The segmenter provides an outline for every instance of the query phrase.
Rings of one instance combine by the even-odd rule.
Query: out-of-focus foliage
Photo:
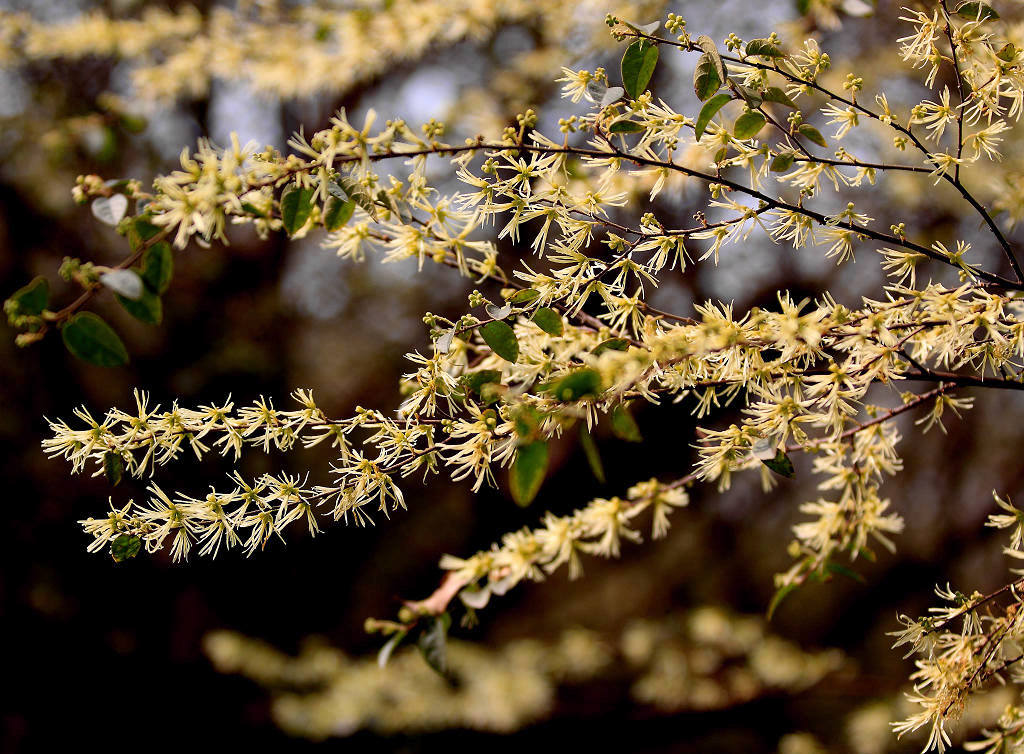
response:
[[[834,650],[810,654],[766,632],[761,619],[730,615],[714,608],[699,608],[685,614],[671,615],[657,622],[635,620],[617,637],[605,638],[592,632],[571,628],[550,644],[532,639],[514,640],[491,652],[466,642],[452,642],[448,649],[453,678],[450,683],[426,666],[414,650],[402,650],[382,667],[376,660],[355,660],[328,646],[311,641],[296,657],[286,656],[260,642],[226,631],[208,635],[204,645],[215,666],[223,672],[240,673],[275,691],[274,716],[281,726],[299,736],[323,737],[350,734],[363,727],[385,734],[420,732],[460,726],[509,733],[552,712],[558,687],[577,687],[596,680],[612,678],[627,686],[635,702],[667,712],[719,710],[737,706],[764,695],[801,692],[843,668],[842,654]]]

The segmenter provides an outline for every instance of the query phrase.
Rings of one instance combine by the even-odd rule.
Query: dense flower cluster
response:
[[[939,68],[952,67],[955,82],[900,115],[881,92],[867,106],[863,80],[851,74],[839,92],[821,82],[832,62],[812,39],[790,52],[776,36],[744,43],[731,35],[724,55],[708,37],[692,37],[676,15],[667,20],[668,37],[609,18],[613,34],[627,42],[638,67],[673,49],[697,55],[695,89],[705,104],[694,119],[646,89],[624,59],[622,87],[609,72],[562,69],[565,99],[586,104],[553,135],[537,131],[537,114],[529,110],[498,136],[445,144],[442,125],[431,121],[418,132],[399,120],[352,124],[342,111],[322,130],[292,138],[290,155],[233,144],[224,150],[205,142],[181,157],[182,170],[156,179],[152,191],[127,190],[139,213],[178,245],[223,241],[233,223],[300,237],[326,226],[324,245],[342,256],[446,265],[490,288],[472,293],[466,315],[454,320],[427,313],[430,348],[410,355],[403,402],[394,416],[366,409],[344,419],[328,419],[305,390],[296,393],[301,409],[280,411],[267,399],[237,410],[231,404],[159,411],[138,394],[135,413],[112,410],[100,421],[79,410],[80,429],[56,420],[44,447],[81,470],[91,459],[101,471],[115,460],[136,474],[151,473],[187,450],[239,455],[248,447],[287,449],[329,440],[338,453],[330,485],[272,473],[196,498],[151,486],[152,498],[82,522],[96,550],[127,536],[155,551],[168,544],[176,558],[238,546],[250,554],[298,520],[317,531],[319,512],[364,524],[374,509],[387,514],[405,506],[398,480],[419,472],[470,480],[475,491],[509,465],[514,495],[528,502],[544,477],[548,442],[576,426],[585,433],[605,416],[627,436],[635,432],[628,404],[691,401],[697,416],[714,422],[717,407],[734,403],[743,416],[736,424],[707,426],[693,440],[698,456],[691,472],[677,479],[641,481],[620,497],[594,499],[568,516],[544,515],[541,527],[508,533],[488,551],[441,561],[447,575],[435,596],[412,604],[389,630],[400,639],[420,621],[443,613],[457,596],[473,610],[525,580],[539,580],[564,565],[576,576],[581,555],[618,556],[622,540],[640,541],[637,516],[649,511],[653,538],[665,534],[672,509],[688,504],[688,485],[711,481],[724,491],[738,472],[758,472],[766,488],[793,469],[789,453],[807,453],[822,495],[806,502],[790,548],[794,566],[775,578],[781,594],[870,553],[872,542],[890,548],[905,524],[881,490],[885,478],[902,470],[894,418],[917,409],[922,432],[971,407],[971,389],[1024,389],[1024,278],[1012,243],[960,178],[972,166],[1000,159],[1000,143],[1024,110],[1024,50],[1006,39],[1011,31],[985,3],[967,3],[959,10],[931,1],[926,11],[905,11],[912,32],[900,41],[903,58],[934,88]],[[895,728],[900,734],[930,725],[929,749],[947,745],[946,723],[962,710],[968,694],[992,678],[1024,682],[1014,655],[1024,632],[1015,582],[994,595],[967,597],[946,587],[938,593],[947,604],[921,619],[907,619],[898,640],[919,657],[913,698],[921,709]],[[794,249],[818,246],[840,266],[874,249],[888,282],[876,296],[844,304],[827,294],[812,302],[779,291],[776,306],[741,312],[713,300],[694,306],[693,317],[656,310],[646,299],[666,271],[717,260],[756,233]],[[949,185],[987,231],[998,258],[960,238],[921,242],[903,223],[884,228],[849,199],[885,171]],[[632,202],[680,190],[707,195],[706,209],[687,227],[647,212],[637,225],[623,218]],[[828,138],[839,143],[853,132],[894,143],[902,162],[859,159],[844,145],[824,157],[829,141],[811,121],[832,125]],[[1024,711],[1014,707],[980,747],[994,754],[1024,737]],[[450,159],[462,188],[444,195],[430,183],[428,157]],[[1003,502],[991,525],[1014,528],[1009,556],[1023,558],[1020,511]],[[528,242],[535,259],[502,258],[493,236]],[[81,200],[111,195],[107,185],[85,179],[76,190]],[[1012,601],[1002,612],[978,612],[1001,595]],[[402,164],[389,174],[378,173],[385,160]]]

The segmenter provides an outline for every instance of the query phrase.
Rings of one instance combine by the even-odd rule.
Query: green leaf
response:
[[[171,246],[166,242],[159,242],[148,248],[143,255],[141,276],[145,284],[156,294],[163,294],[168,288],[173,277],[173,268],[174,264]]]
[[[827,148],[827,142],[818,129],[808,124],[801,124],[798,129],[799,133],[814,143]]]
[[[767,619],[771,620],[775,612],[781,603],[791,594],[799,588],[799,584],[789,584],[776,591],[771,600],[767,609]]]
[[[123,474],[123,460],[119,453],[109,452],[104,453],[103,462],[104,472],[109,482],[112,486],[117,486],[121,481]]]
[[[543,482],[548,466],[549,456],[547,443],[543,441],[535,441],[517,448],[516,455],[510,470],[509,483],[510,491],[514,501],[521,507],[527,507],[536,496]]]
[[[462,384],[470,391],[480,394],[482,388],[486,383],[501,383],[501,372],[498,370],[480,370],[462,376]]]
[[[634,40],[627,48],[621,62],[621,71],[623,86],[632,99],[636,99],[646,90],[655,69],[659,56],[659,46],[644,39]]]
[[[482,385],[480,391],[480,398],[488,405],[498,402],[509,392],[509,387],[495,382],[489,382]]]
[[[734,84],[735,89],[746,103],[749,109],[756,109],[762,104],[762,99],[759,92],[749,87],[736,84]]]
[[[598,394],[602,390],[601,376],[594,368],[584,368],[575,371],[555,381],[542,386],[541,389],[551,394],[556,399],[563,401],[574,401],[586,397]]]
[[[534,408],[527,404],[520,404],[516,409],[513,415],[513,419],[515,431],[518,437],[522,440],[524,445],[534,441],[539,436],[540,426],[542,415]]]
[[[39,315],[45,308],[48,302],[50,293],[48,280],[42,276],[38,276],[14,293],[8,300],[16,305],[15,315],[32,316]],[[5,306],[6,311],[10,306]]]
[[[973,21],[984,21],[1000,18],[999,14],[989,5],[983,2],[963,2],[956,7],[955,12],[963,18]]]
[[[154,236],[163,230],[160,226],[155,225],[148,221],[152,218],[147,212],[132,218],[128,231],[128,237],[131,248],[134,251],[138,249],[140,245]]]
[[[806,15],[810,8],[810,4],[811,0],[795,0],[795,3],[797,11],[800,15]]]
[[[737,139],[743,140],[748,139],[756,135],[766,125],[766,119],[759,111],[753,110],[748,110],[742,114],[737,120],[734,127],[734,134]]]
[[[700,35],[694,41],[697,46],[707,55],[711,58],[713,64],[720,81],[724,85],[728,79],[728,73],[723,61],[712,38],[706,35]]]
[[[377,208],[374,201],[358,182],[347,176],[339,175],[328,184],[328,193],[332,196],[344,200],[352,199],[362,209],[368,213],[375,220],[377,216]]]
[[[449,669],[447,657],[447,633],[451,620],[446,612],[439,616],[429,618],[429,624],[418,637],[417,645],[426,663],[439,674],[445,678],[449,678]]]
[[[996,54],[996,57],[1005,62],[1014,62],[1017,52],[1017,50],[1013,43],[1008,42],[1002,46]]]
[[[783,449],[779,447],[774,458],[766,460],[762,460],[763,464],[776,473],[788,478],[795,476],[795,470],[791,460]]]
[[[480,334],[487,345],[498,355],[507,361],[514,362],[518,359],[519,351],[518,341],[512,328],[506,323],[502,321],[492,321],[480,328]]]
[[[695,124],[695,139],[699,141],[713,117],[717,114],[722,107],[732,99],[732,95],[725,92],[721,92],[712,97],[705,102],[701,109]]]
[[[114,561],[119,563],[136,557],[141,550],[142,542],[140,537],[127,534],[121,534],[112,541],[110,552],[111,556]]]
[[[293,235],[305,225],[312,211],[314,188],[301,188],[292,184],[281,193],[280,204],[283,227],[289,236]]]
[[[638,133],[647,129],[641,124],[633,121],[625,120],[614,122],[608,129],[608,133]]]
[[[346,225],[353,215],[356,204],[353,199],[342,200],[334,196],[329,196],[325,204],[323,215],[323,223],[325,228],[330,232],[337,231]]]
[[[628,349],[629,343],[625,338],[609,338],[596,346],[591,352],[593,356],[598,356],[609,350],[624,351]]]
[[[377,657],[377,663],[379,668],[384,668],[394,651],[406,637],[408,634],[408,630],[399,630],[394,633],[382,647],[379,651]]]
[[[794,163],[795,159],[795,153],[791,152],[784,152],[775,156],[772,161],[769,169],[774,172],[784,172],[790,169]]]
[[[133,300],[119,294],[115,294],[115,298],[126,311],[141,322],[152,325],[159,325],[162,320],[162,303],[160,297],[147,287],[138,300]]]
[[[81,312],[71,317],[62,330],[62,339],[68,350],[79,359],[98,366],[109,367],[121,366],[127,363],[129,359],[125,346],[115,331],[103,320],[93,312]]]
[[[694,73],[694,90],[698,99],[703,102],[718,92],[723,83],[717,72],[714,61],[711,56],[705,53],[699,57]]]
[[[785,53],[776,45],[767,39],[755,39],[748,42],[746,46],[746,56],[758,56],[772,58],[781,58],[785,57]]]
[[[541,307],[536,311],[532,317],[532,321],[548,334],[555,336],[561,336],[564,331],[564,324],[562,318],[557,312],[550,308],[546,307]]]
[[[715,153],[713,158],[713,162],[717,163],[721,163],[727,158],[728,154],[728,148],[724,146]]]
[[[541,295],[540,292],[534,289],[524,289],[516,292],[510,297],[508,298],[508,302],[514,304],[523,304],[528,303],[536,299]]]
[[[629,442],[640,443],[643,439],[638,426],[629,410],[627,404],[619,404],[613,410],[611,416],[611,425],[613,433],[618,437]]]
[[[267,216],[265,212],[258,208],[250,202],[242,202],[241,207],[245,212],[258,217],[263,218]]]
[[[799,108],[795,102],[786,94],[784,90],[779,87],[772,86],[765,89],[761,92],[761,97],[763,101],[776,103],[795,110]]]
[[[585,423],[580,425],[580,441],[589,466],[594,476],[600,484],[604,484],[606,480],[605,473],[598,449],[594,440]]]

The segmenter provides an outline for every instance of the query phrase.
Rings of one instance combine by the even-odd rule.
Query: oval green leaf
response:
[[[999,50],[996,54],[996,57],[1005,62],[1012,62],[1016,59],[1017,49],[1013,43],[1006,42]]]
[[[516,456],[510,469],[509,482],[510,491],[514,501],[521,507],[525,507],[531,503],[539,491],[545,477],[549,459],[548,447],[546,442],[536,441],[519,447],[516,452]]]
[[[470,391],[475,393],[480,394],[482,388],[485,384],[501,382],[501,372],[497,370],[480,370],[463,375],[462,380],[463,385]]]
[[[644,131],[645,127],[641,124],[632,121],[624,120],[613,123],[608,129],[609,133],[638,133]]]
[[[983,2],[963,2],[956,7],[956,13],[963,18],[973,21],[984,21],[1000,18],[999,14],[989,5]]]
[[[770,58],[780,58],[785,57],[784,52],[776,45],[767,39],[755,39],[748,42],[746,46],[746,56],[758,56]]]
[[[48,281],[44,276],[38,276],[14,293],[7,301],[14,302],[15,309],[14,315],[32,316],[39,315],[45,308],[48,302],[50,291]],[[5,305],[5,309],[10,308]]]
[[[107,451],[104,455],[103,460],[103,469],[109,483],[113,486],[117,486],[121,481],[123,474],[123,458],[117,453]]]
[[[619,438],[629,442],[640,443],[643,439],[638,426],[627,405],[623,404],[619,404],[614,409],[611,416],[611,424],[613,433]]]
[[[541,389],[551,394],[556,399],[563,401],[573,401],[599,393],[603,387],[600,375],[594,368],[584,368],[575,371],[559,379],[544,385]]]
[[[761,106],[762,99],[758,91],[750,87],[743,86],[738,84],[734,84],[735,89],[740,95],[747,105],[747,109],[755,110]]]
[[[714,61],[711,56],[706,53],[699,57],[694,73],[694,91],[699,100],[703,102],[715,94],[721,87],[723,83],[717,72]]]
[[[564,331],[564,324],[560,315],[552,309],[547,307],[542,307],[537,310],[532,317],[532,321],[548,334],[555,336],[561,336]]]
[[[783,449],[779,448],[774,458],[761,461],[764,465],[779,475],[789,478],[795,477],[795,470],[792,461]]]
[[[506,323],[502,321],[492,321],[480,328],[480,334],[487,345],[498,355],[507,361],[514,362],[518,359],[519,351],[518,341],[512,328]]]
[[[713,39],[707,35],[700,35],[694,40],[696,45],[706,54],[710,57],[720,81],[724,85],[728,78],[728,74],[722,58]]]
[[[827,148],[827,142],[818,129],[808,124],[801,124],[798,129],[799,133],[814,143]]]
[[[129,359],[127,351],[119,336],[103,319],[91,312],[80,312],[72,317],[62,330],[62,339],[68,350],[79,359],[98,366],[109,367],[121,366],[127,363]]]
[[[110,554],[114,561],[119,563],[132,558],[136,557],[141,550],[142,540],[137,536],[122,534],[115,538],[111,544]]]
[[[766,120],[763,114],[755,110],[748,110],[741,115],[736,121],[734,129],[734,134],[737,139],[743,140],[748,139],[756,135],[766,125]]]
[[[314,188],[302,188],[290,184],[282,193],[280,198],[281,216],[284,229],[289,235],[293,235],[305,225],[312,211]]]
[[[168,288],[173,277],[173,255],[171,247],[167,242],[159,242],[147,249],[143,256],[141,277],[149,289],[159,295],[163,294]]]
[[[531,302],[540,296],[540,292],[534,289],[523,289],[516,292],[508,298],[508,302],[514,304],[523,304]]]
[[[161,232],[162,228],[150,222],[151,216],[147,213],[133,217],[128,229],[128,237],[131,248],[134,252],[140,245],[154,236]]]
[[[719,112],[722,107],[732,99],[731,93],[722,92],[715,95],[706,101],[701,109],[695,124],[695,139],[699,141],[713,117]]]
[[[139,299],[135,300],[116,294],[116,299],[127,312],[143,323],[153,325],[159,325],[162,320],[162,303],[160,297],[151,290],[146,287]]]
[[[609,338],[596,346],[591,352],[593,356],[598,356],[606,351],[611,350],[624,351],[628,349],[629,344],[627,340],[623,338]]]
[[[427,665],[444,678],[449,678],[449,669],[447,655],[447,634],[451,619],[447,612],[441,615],[430,617],[428,625],[418,637],[417,645]]]
[[[513,420],[516,433],[523,444],[528,444],[539,438],[540,427],[542,416],[537,410],[528,404],[520,404],[515,410],[513,416]]]
[[[325,229],[331,232],[339,230],[346,225],[353,215],[356,204],[353,199],[343,200],[333,196],[329,196],[325,204],[323,215],[323,222]]]
[[[784,90],[779,87],[772,86],[765,89],[761,92],[761,97],[763,101],[776,103],[795,110],[798,109],[796,103],[786,94]]]
[[[773,159],[769,169],[774,172],[784,172],[790,169],[794,163],[795,159],[795,154],[792,152],[786,152],[776,155]]]
[[[659,46],[644,39],[639,39],[630,44],[625,51],[621,63],[621,71],[623,86],[632,99],[636,99],[646,90],[655,69],[659,56]]]
[[[358,182],[347,176],[339,175],[328,184],[328,191],[330,195],[343,200],[351,199],[362,209],[368,213],[373,219],[377,219],[375,202]]]

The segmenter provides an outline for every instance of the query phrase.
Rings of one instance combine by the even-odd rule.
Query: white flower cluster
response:
[[[949,66],[956,82],[899,117],[881,92],[865,106],[862,79],[851,73],[839,92],[822,82],[832,63],[814,41],[789,54],[776,36],[744,43],[731,35],[724,55],[708,37],[691,38],[680,18],[669,17],[670,40],[611,19],[612,32],[644,56],[649,46],[698,54],[697,94],[707,101],[696,119],[682,114],[634,81],[618,88],[608,72],[562,70],[563,95],[582,110],[561,122],[559,138],[542,134],[531,109],[498,136],[444,144],[442,123],[427,123],[418,134],[402,121],[351,123],[341,112],[322,130],[291,140],[292,154],[203,144],[182,156],[182,170],[156,180],[144,214],[177,242],[224,240],[229,224],[252,223],[260,233],[283,231],[296,238],[326,226],[324,245],[357,260],[376,250],[387,260],[445,264],[499,291],[470,295],[470,311],[454,320],[427,313],[431,349],[408,355],[415,369],[403,379],[405,400],[394,417],[363,409],[348,419],[328,420],[304,390],[297,411],[278,411],[266,399],[236,411],[231,404],[160,412],[139,395],[135,414],[113,410],[100,422],[81,409],[82,429],[54,421],[46,449],[81,470],[90,458],[103,470],[116,462],[140,475],[191,450],[239,455],[246,446],[286,449],[330,440],[338,452],[333,485],[271,474],[201,498],[166,494],[154,484],[148,505],[114,507],[106,518],[83,521],[96,549],[127,536],[184,557],[195,544],[204,555],[237,545],[251,553],[296,520],[317,531],[319,512],[364,524],[374,508],[386,514],[405,505],[396,478],[446,469],[452,479],[494,484],[495,469],[510,465],[514,496],[532,499],[546,470],[548,442],[576,426],[588,430],[604,419],[631,436],[629,402],[689,401],[708,425],[692,438],[697,458],[690,472],[674,480],[641,482],[621,497],[597,498],[565,517],[547,513],[540,526],[509,533],[487,551],[441,561],[448,574],[435,596],[406,606],[405,627],[443,612],[456,596],[473,609],[525,580],[539,580],[562,566],[579,576],[581,554],[617,557],[623,540],[639,541],[638,515],[650,510],[652,537],[664,536],[671,510],[687,504],[686,487],[700,480],[728,490],[733,474],[757,469],[766,488],[795,470],[789,453],[807,452],[821,495],[800,507],[809,518],[794,527],[793,567],[776,577],[780,594],[841,567],[836,559],[871,556],[871,541],[890,549],[905,524],[880,486],[902,469],[894,418],[922,408],[921,432],[972,406],[969,389],[1024,389],[1024,279],[1015,248],[960,176],[973,165],[1000,158],[999,145],[1024,100],[1024,58],[993,9],[980,2],[972,19],[940,2],[927,12],[906,11],[915,32],[901,41],[903,57],[934,85],[940,66]],[[792,248],[819,246],[841,265],[870,243],[889,281],[877,295],[847,306],[828,293],[813,302],[779,292],[775,306],[742,312],[709,300],[686,315],[659,311],[646,300],[666,271],[718,258],[756,233]],[[996,594],[1014,598],[1003,613],[981,616],[975,609],[993,598],[941,592],[948,605],[922,621],[909,621],[899,640],[919,655],[915,699],[923,710],[896,727],[900,733],[931,724],[930,748],[946,745],[945,722],[960,710],[968,693],[993,677],[1024,681],[1009,655],[1021,637],[1017,582]],[[1008,273],[962,239],[917,240],[902,222],[883,229],[847,197],[885,172],[949,184],[988,233]],[[909,155],[905,163],[869,162],[840,146],[830,158],[815,154],[829,142],[809,121],[822,116],[836,128],[830,138],[843,141],[855,128],[884,136]],[[679,189],[707,194],[707,211],[685,226],[648,211],[635,223],[625,209]],[[428,156],[450,159],[462,189],[445,196],[427,179]],[[1011,555],[1021,558],[1019,512],[1009,510],[992,524],[1015,527]],[[1024,719],[1017,713],[992,741],[1020,737]],[[902,388],[897,405],[873,405],[881,387]],[[715,408],[737,403],[742,418],[724,427]],[[387,159],[404,163],[384,178],[376,170]],[[538,259],[498,250],[497,239]],[[349,436],[358,429],[367,433],[357,448]]]

